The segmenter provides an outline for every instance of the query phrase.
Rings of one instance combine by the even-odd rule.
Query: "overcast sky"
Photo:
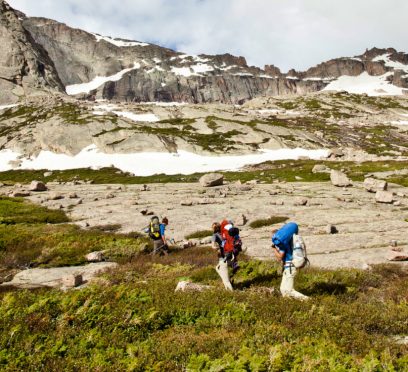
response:
[[[104,35],[127,38],[153,43],[191,54],[213,54],[228,53],[243,56],[247,59],[248,64],[262,67],[266,64],[274,64],[285,71],[291,68],[302,70],[332,58],[362,54],[366,48],[376,47],[393,47],[400,51],[408,52],[408,33],[407,29],[408,0],[200,0],[7,0],[11,6],[24,12],[29,16],[41,16],[54,19],[72,26]]]

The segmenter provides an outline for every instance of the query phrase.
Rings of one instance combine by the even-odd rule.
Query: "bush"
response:
[[[201,230],[192,233],[184,237],[187,239],[200,239],[208,237],[213,235],[213,231],[211,230]]]
[[[288,220],[288,217],[280,216],[274,216],[264,219],[260,219],[252,221],[249,225],[252,228],[259,228],[276,224],[284,222]]]

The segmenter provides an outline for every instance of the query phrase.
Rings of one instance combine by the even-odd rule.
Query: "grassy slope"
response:
[[[343,169],[354,181],[362,181],[367,173],[407,169],[408,161],[390,161],[366,162],[358,164],[353,162],[338,162],[303,160],[281,160],[250,167],[250,170],[231,172],[222,172],[226,180],[231,182],[239,180],[243,182],[256,179],[266,183],[271,183],[276,180],[291,182],[318,182],[331,180],[328,173],[312,173],[312,169],[315,164],[324,164],[333,169]],[[99,184],[132,184],[197,182],[203,173],[198,173],[190,175],[166,175],[162,174],[144,177],[131,175],[114,168],[103,168],[99,170],[93,170],[86,168],[62,171],[54,171],[50,177],[44,177],[45,170],[16,170],[0,172],[0,181],[6,184],[23,183],[30,183],[33,179],[46,182],[55,181],[66,182],[79,180],[90,181]],[[407,176],[397,176],[392,178],[392,182],[408,186]]]
[[[262,286],[279,288],[280,278],[279,269],[275,263],[254,261],[241,256],[241,269],[234,278],[234,287],[242,290],[229,293],[224,291],[214,269],[216,254],[208,248],[174,251],[168,257],[154,257],[142,254],[121,256],[123,264],[118,270],[104,275],[99,282],[85,289],[65,292],[44,289],[19,291],[3,288],[0,294],[0,365],[3,370],[48,370],[109,371],[113,370],[164,371],[186,370],[195,371],[272,371],[295,370],[301,371],[402,370],[408,368],[408,347],[394,343],[390,336],[408,334],[408,274],[395,266],[377,266],[372,271],[342,270],[331,271],[311,269],[301,272],[297,278],[297,289],[313,297],[309,302],[302,302],[282,298],[277,294],[266,294],[255,291]],[[85,232],[75,229],[59,236],[60,244],[69,244],[76,238],[78,253],[72,262],[83,253],[87,234],[103,243],[111,242],[113,235],[97,231]],[[34,226],[49,230],[36,230],[37,238],[44,241],[67,225],[26,224],[20,221],[13,225],[0,225],[0,227],[28,230]],[[175,286],[181,278],[189,278],[194,281],[215,286],[214,290],[201,293],[174,293]],[[119,235],[115,239],[127,246],[132,243]],[[0,201],[0,205],[15,202],[7,199]],[[30,245],[23,240],[18,248]]]

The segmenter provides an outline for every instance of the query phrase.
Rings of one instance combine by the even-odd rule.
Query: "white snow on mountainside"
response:
[[[385,54],[374,58],[373,61],[374,62],[379,62],[383,61],[385,62],[385,66],[394,68],[394,69],[398,70],[402,70],[408,73],[408,65],[403,64],[399,62],[390,60],[390,54]]]
[[[363,72],[361,75],[355,76],[342,76],[332,82],[322,90],[327,91],[345,91],[349,93],[360,94],[366,93],[370,96],[397,95],[403,95],[403,88],[393,85],[386,80],[390,73],[379,76],[370,76],[367,72]]]
[[[141,67],[140,64],[135,62],[133,67],[125,69],[113,75],[105,77],[97,76],[91,81],[87,83],[77,84],[66,86],[66,91],[68,95],[73,95],[83,93],[88,93],[93,90],[96,89],[107,82],[112,81],[119,81],[126,73]]]
[[[133,41],[127,41],[118,39],[114,39],[110,37],[104,36],[100,36],[102,35],[92,33],[95,37],[98,43],[102,40],[110,43],[116,46],[120,47],[124,47],[143,46],[147,46],[150,44],[146,43]]]
[[[90,145],[74,156],[59,154],[48,151],[41,151],[36,158],[20,158],[20,154],[9,149],[0,151],[0,172],[13,169],[9,161],[22,160],[19,169],[39,169],[60,170],[93,167],[107,167],[113,165],[122,171],[131,172],[138,176],[147,176],[155,174],[191,174],[197,172],[206,172],[224,170],[237,170],[245,165],[261,163],[267,161],[289,159],[296,159],[302,156],[307,156],[313,159],[319,159],[328,156],[328,150],[285,149],[271,150],[264,150],[254,154],[231,156],[205,156],[183,151],[173,154],[165,152],[152,152],[121,154],[109,154],[100,152],[95,145]]]

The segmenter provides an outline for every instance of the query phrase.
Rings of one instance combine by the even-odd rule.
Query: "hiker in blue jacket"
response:
[[[283,265],[283,275],[280,290],[283,297],[291,297],[299,299],[305,299],[309,298],[294,289],[294,280],[297,270],[293,263],[293,237],[298,234],[299,229],[297,223],[291,222],[286,224],[280,229],[274,232],[272,239],[272,246],[273,252],[278,261],[281,261]]]

